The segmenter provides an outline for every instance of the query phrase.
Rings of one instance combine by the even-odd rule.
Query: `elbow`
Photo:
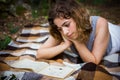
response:
[[[91,62],[89,63],[93,63],[97,65],[100,63],[96,61],[90,61],[87,63]]]
[[[97,65],[100,63],[100,59],[99,59],[94,56],[93,60],[91,61]]]
[[[93,61],[93,64],[94,62],[97,66],[99,63],[98,61]]]
[[[36,59],[41,59],[41,57],[40,57],[38,52],[37,51]]]
[[[97,65],[101,62],[95,58],[92,62],[96,64]]]
[[[92,59],[86,62],[90,62],[93,63],[97,65],[101,62],[95,58]]]
[[[43,54],[39,51],[41,50],[37,50],[36,59],[44,59]]]

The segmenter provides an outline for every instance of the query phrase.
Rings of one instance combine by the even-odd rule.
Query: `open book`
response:
[[[35,61],[28,59],[22,59],[24,60],[20,60],[12,62],[8,62],[6,63],[12,67],[17,68],[31,69],[35,72],[41,74],[53,77],[62,78],[64,78],[71,74],[74,70],[73,68],[66,66],[61,66],[51,65],[46,62],[41,62]]]

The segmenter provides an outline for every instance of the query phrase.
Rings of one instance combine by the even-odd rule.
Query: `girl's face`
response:
[[[62,18],[57,18],[54,20],[54,24],[58,26],[57,27],[61,34],[69,39],[76,40],[78,37],[78,33],[76,28],[76,24],[74,20],[72,18],[68,19]]]

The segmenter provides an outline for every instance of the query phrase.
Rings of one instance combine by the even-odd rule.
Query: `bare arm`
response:
[[[69,44],[68,44],[64,42],[60,42],[56,40],[51,36],[50,36],[46,42],[38,49],[37,54],[37,58],[42,59],[48,59],[52,58],[61,53],[67,48],[69,47]]]
[[[103,56],[104,55],[108,45],[109,39],[109,34],[108,25],[107,21],[103,18],[99,18],[97,22],[96,31],[95,38],[92,51],[90,52],[87,48],[85,44],[82,44],[77,41],[73,41],[73,42],[75,45],[79,53],[79,54],[83,60],[83,61],[88,62],[93,62],[97,64],[99,64],[99,63],[101,60]]]

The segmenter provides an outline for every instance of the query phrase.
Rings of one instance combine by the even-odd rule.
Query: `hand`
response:
[[[70,45],[73,43],[65,37],[63,35],[63,38],[64,42],[63,42],[65,46],[66,44],[67,48],[71,46]]]

